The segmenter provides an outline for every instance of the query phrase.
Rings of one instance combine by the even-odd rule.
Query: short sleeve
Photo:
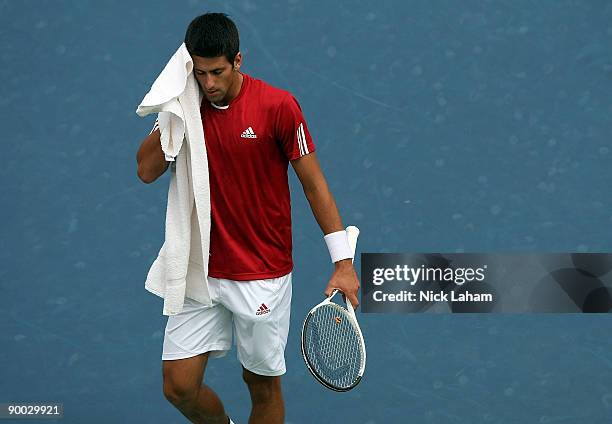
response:
[[[153,127],[150,132],[149,135],[151,135],[154,131],[159,130],[161,131],[159,127],[159,118],[157,118],[154,123]],[[165,161],[168,162],[174,162],[175,160],[175,158],[169,155],[168,155],[164,152]]]
[[[300,106],[296,99],[291,95],[287,95],[281,103],[280,108],[277,114],[276,129],[276,137],[285,155],[289,160],[293,160],[315,151],[315,147],[310,134]]]

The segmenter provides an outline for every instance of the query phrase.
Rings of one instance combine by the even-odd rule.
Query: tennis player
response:
[[[166,326],[162,354],[164,396],[193,423],[232,424],[221,401],[212,389],[202,382],[208,359],[223,356],[230,350],[233,335],[243,370],[242,375],[250,393],[252,407],[249,423],[275,424],[284,422],[284,405],[281,388],[281,377],[286,371],[284,354],[289,328],[293,270],[290,196],[287,171],[289,162],[298,176],[315,218],[323,232],[335,269],[325,290],[327,296],[336,288],[346,294],[353,305],[357,305],[358,278],[351,262],[352,256],[340,216],[316,157],[314,145],[299,104],[289,92],[274,87],[239,70],[242,64],[237,27],[224,13],[208,13],[193,19],[186,32],[185,44],[193,59],[195,76],[204,95],[201,110],[209,167],[212,220],[209,267],[209,289],[213,303],[209,308],[187,297],[181,314],[169,316]],[[137,154],[139,178],[146,183],[154,182],[168,167],[160,142],[160,132],[156,125],[142,143]]]

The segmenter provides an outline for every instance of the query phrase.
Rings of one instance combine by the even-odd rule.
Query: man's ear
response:
[[[242,59],[241,52],[238,52],[235,57],[234,60],[233,66],[234,70],[239,71],[239,69],[242,63]]]

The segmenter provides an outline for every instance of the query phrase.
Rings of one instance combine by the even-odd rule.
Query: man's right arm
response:
[[[137,172],[139,178],[145,183],[152,183],[167,170],[170,162],[166,161],[164,153],[161,147],[160,138],[161,135],[158,127],[148,135],[141,144],[136,157],[138,165]]]

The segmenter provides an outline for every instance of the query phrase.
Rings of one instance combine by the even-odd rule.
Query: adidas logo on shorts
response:
[[[261,315],[266,314],[270,312],[270,310],[263,302],[256,312],[256,315]]]

